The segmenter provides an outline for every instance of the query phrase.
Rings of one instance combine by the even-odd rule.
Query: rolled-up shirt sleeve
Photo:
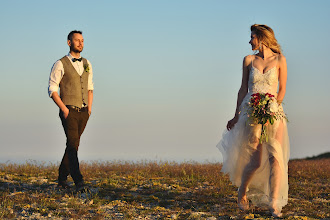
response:
[[[90,71],[89,69],[88,84],[88,90],[94,90],[93,74],[93,72],[91,63],[87,60],[89,67]]]
[[[58,92],[60,82],[64,74],[64,70],[62,62],[59,60],[55,62],[51,70],[49,80],[48,93],[49,97],[52,97],[53,92]]]

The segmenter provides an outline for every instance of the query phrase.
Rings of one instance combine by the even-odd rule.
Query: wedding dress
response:
[[[230,179],[235,186],[240,187],[242,182],[243,177],[249,180],[247,186],[247,198],[255,205],[259,207],[270,207],[275,208],[279,211],[287,204],[288,198],[288,175],[289,141],[286,119],[276,120],[273,125],[267,124],[266,129],[268,136],[268,141],[263,143],[257,148],[261,131],[261,125],[251,125],[247,122],[248,118],[247,112],[248,108],[248,103],[253,93],[270,93],[276,96],[278,87],[278,72],[276,66],[263,73],[253,66],[253,60],[249,74],[248,87],[248,92],[241,104],[239,117],[238,121],[232,129],[224,132],[221,140],[216,147],[221,151],[223,158],[223,166],[221,171],[229,174]],[[282,105],[279,105],[279,111],[283,111]],[[253,169],[253,173],[248,171]]]

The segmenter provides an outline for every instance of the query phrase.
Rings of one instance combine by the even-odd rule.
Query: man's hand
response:
[[[62,110],[64,118],[67,119],[67,118],[69,114],[69,109],[67,107],[63,110]]]
[[[63,113],[63,115],[65,119],[67,118],[69,114],[69,110],[62,101],[60,97],[57,92],[53,92],[51,96],[51,97],[56,104],[61,110]]]

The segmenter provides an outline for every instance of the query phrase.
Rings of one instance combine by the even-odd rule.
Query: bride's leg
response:
[[[270,190],[271,206],[272,208],[276,208],[276,204],[275,204],[278,198],[279,192],[279,188],[281,180],[281,172],[280,167],[278,162],[274,156],[271,156],[269,159],[271,170],[270,181],[270,185],[271,189]]]
[[[271,186],[270,193],[270,200],[271,198],[270,204],[270,208],[271,212],[274,217],[281,217],[282,215],[281,210],[278,206],[278,197],[280,188],[281,176],[281,170],[278,162],[274,156],[273,156],[269,158],[271,168],[270,183],[270,188]]]
[[[256,145],[256,147],[253,153],[252,154],[250,161],[244,169],[243,172],[242,176],[241,185],[239,188],[239,195],[243,196],[241,197],[245,196],[248,185],[253,176],[253,175],[258,168],[260,167],[261,163],[262,150],[262,146],[257,138],[256,137],[254,142]]]
[[[269,160],[271,171],[270,180],[270,199],[271,199],[270,203],[270,207],[272,211],[272,212],[276,212],[280,213],[277,206],[277,201],[280,189],[281,175],[282,177],[281,170],[279,163],[276,159],[275,156],[270,156]],[[282,144],[283,136],[283,130],[284,126],[282,122],[281,122],[276,132],[275,138],[278,142]]]
[[[249,163],[246,166],[243,171],[242,175],[241,184],[239,188],[238,195],[238,206],[242,209],[246,211],[249,207],[248,201],[246,195],[247,188],[256,170],[260,167],[261,163],[262,150],[262,146],[263,145],[259,144],[259,140],[257,137],[253,136],[251,141],[250,139],[250,144],[254,145],[250,159]]]

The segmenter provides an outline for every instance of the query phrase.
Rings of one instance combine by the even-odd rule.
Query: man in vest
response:
[[[67,39],[67,43],[70,48],[70,52],[65,56],[54,63],[50,74],[48,91],[49,95],[60,109],[59,115],[64,129],[67,140],[65,152],[59,168],[58,187],[60,188],[67,189],[71,187],[67,184],[67,177],[69,173],[75,182],[76,190],[81,192],[87,190],[79,166],[79,162],[77,153],[81,137],[91,113],[93,98],[93,75],[91,63],[86,59],[80,56],[84,46],[84,41],[81,30],[80,32],[75,30],[70,32]],[[58,93],[58,89],[60,89],[60,96]]]

